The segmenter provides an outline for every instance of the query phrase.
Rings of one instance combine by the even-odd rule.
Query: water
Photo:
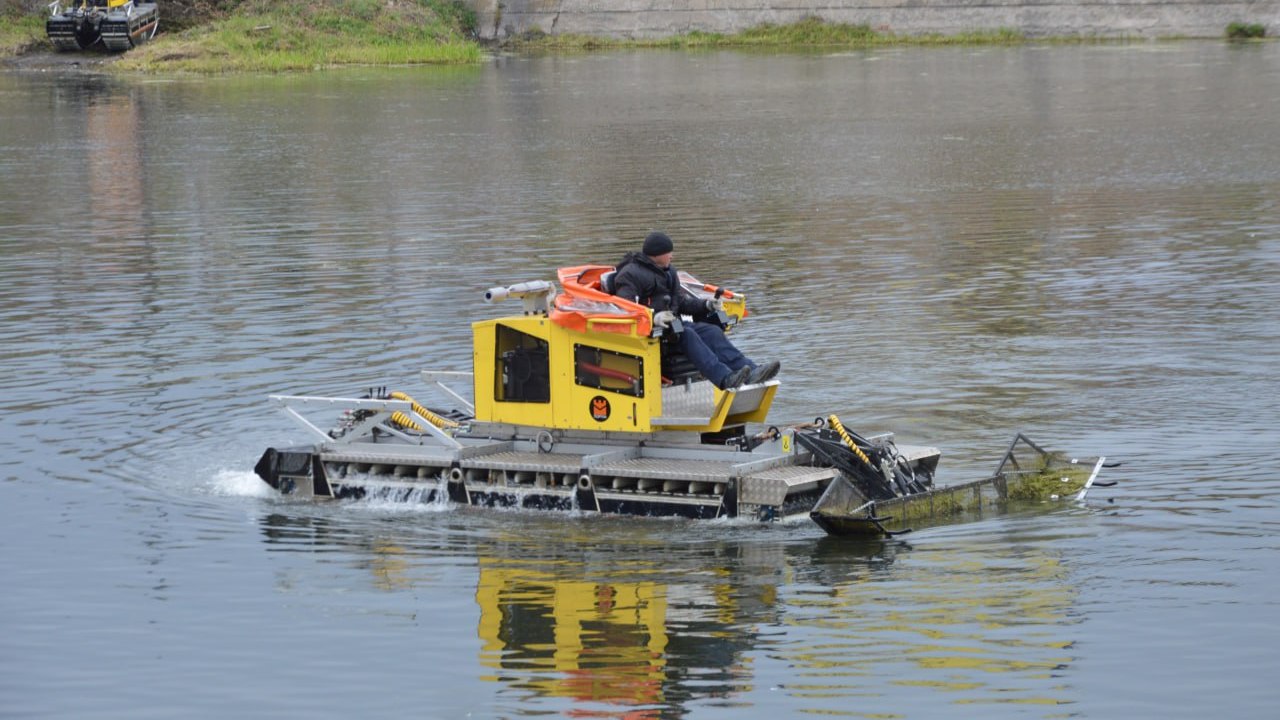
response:
[[[0,76],[0,717],[753,717],[813,714],[859,717],[1269,717],[1275,702],[1280,414],[1280,205],[1280,46],[1183,43],[1084,47],[883,50],[812,55],[644,52],[496,61],[474,69],[360,69],[304,76],[120,79],[15,71]],[[346,394],[380,384],[420,393],[418,369],[469,369],[468,323],[500,311],[480,302],[484,287],[550,277],[554,266],[617,259],[654,226],[676,237],[678,266],[748,293],[753,313],[739,341],[755,357],[782,359],[784,387],[770,420],[782,424],[836,411],[853,428],[941,446],[946,482],[987,472],[1016,430],[1054,447],[1124,461],[1091,501],[868,543],[827,539],[807,521],[773,526],[497,512],[379,500],[321,505],[272,497],[250,471],[263,447],[306,438],[264,401],[267,393]]]

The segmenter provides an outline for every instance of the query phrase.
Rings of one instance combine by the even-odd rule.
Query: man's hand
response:
[[[705,306],[708,313],[713,315],[723,310],[723,301],[719,298],[705,299]]]
[[[657,327],[665,329],[671,326],[676,319],[676,315],[670,311],[661,311],[654,314],[653,319],[653,324]]]

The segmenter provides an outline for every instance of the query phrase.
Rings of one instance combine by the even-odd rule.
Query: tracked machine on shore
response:
[[[64,2],[56,0],[49,4],[50,15],[46,21],[46,35],[57,49],[69,51],[103,49],[112,52],[123,52],[150,40],[155,34],[160,23],[157,2],[136,2],[132,0],[70,0]]]
[[[675,348],[680,321],[658,328],[650,309],[604,292],[612,266],[590,265],[559,269],[560,292],[551,282],[537,281],[487,290],[486,301],[520,300],[523,313],[473,323],[473,372],[423,371],[423,378],[453,399],[457,409],[428,409],[404,393],[375,389],[351,398],[274,395],[269,399],[315,438],[313,445],[267,449],[255,467],[258,476],[282,494],[307,498],[358,498],[371,496],[470,505],[705,519],[735,517],[767,522],[809,516],[830,534],[885,535],[982,514],[1020,500],[1083,498],[1094,485],[1104,459],[1077,460],[1044,451],[1019,434],[990,477],[940,488],[932,480],[941,454],[933,447],[898,444],[890,433],[863,436],[848,430],[834,414],[789,427],[764,425],[780,380],[721,390],[701,376]],[[719,301],[722,323],[731,328],[746,317],[746,297],[704,284],[681,271],[681,286],[694,296]],[[315,419],[320,412],[339,423],[326,431]]]

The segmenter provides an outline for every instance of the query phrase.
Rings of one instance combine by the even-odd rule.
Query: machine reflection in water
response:
[[[733,696],[753,689],[749,652],[755,648],[760,627],[779,623],[778,589],[792,576],[785,546],[757,543],[746,545],[717,541],[681,549],[673,558],[643,546],[657,539],[621,535],[614,541],[582,537],[582,528],[569,524],[559,543],[523,538],[450,539],[450,552],[478,568],[473,594],[478,607],[477,636],[481,681],[498,683],[524,697],[530,694],[594,717],[657,718],[683,715],[689,702]],[[424,567],[432,562],[436,548],[423,548],[422,539],[361,531],[325,518],[274,513],[261,519],[267,542],[279,549],[332,553],[335,545],[372,576],[373,586],[380,591],[420,593],[433,584],[424,580]],[[668,523],[639,523],[640,533],[668,529]],[[841,564],[829,568],[843,579],[850,571],[847,554]],[[285,591],[297,593],[296,579]]]
[[[1059,556],[1030,550],[1014,533],[1007,536],[973,538],[980,551],[961,542],[961,547],[916,546],[909,562],[896,564],[888,576],[802,592],[787,601],[789,626],[820,633],[823,642],[791,644],[780,653],[794,673],[794,692],[825,708],[856,706],[869,716],[890,711],[903,686],[934,691],[933,701],[941,709],[954,705],[997,704],[1058,706],[1077,702],[1069,678],[1074,662],[1075,627],[1084,617],[1076,607],[1077,593],[1066,564]]]
[[[664,702],[669,638],[666,628],[668,608],[665,587],[653,582],[608,583],[556,578],[554,574],[505,565],[500,561],[483,557],[476,597],[480,610],[481,663],[499,673],[487,678],[547,696],[651,708]],[[641,712],[627,716],[644,717],[650,713]]]
[[[979,564],[970,551],[945,548],[918,553],[906,543],[825,538],[797,543],[713,539],[661,549],[667,522],[620,523],[616,537],[600,539],[598,525],[567,523],[559,538],[537,520],[527,536],[496,528],[427,541],[406,529],[362,528],[320,518],[271,514],[262,523],[269,543],[330,553],[337,546],[385,592],[466,592],[465,587],[442,587],[426,578],[443,553],[476,568],[478,681],[499,684],[525,708],[538,697],[538,707],[592,717],[679,717],[705,702],[753,706],[752,693],[784,691],[815,712],[885,712],[905,685],[929,690],[942,706],[989,702],[1056,705],[1074,702],[1065,676],[1072,662],[1073,591],[1059,558],[1025,553],[1015,541]],[[762,655],[791,667],[787,683],[758,680],[755,665]],[[771,629],[783,626],[809,641],[782,643]],[[1017,642],[1005,639],[1021,627]]]

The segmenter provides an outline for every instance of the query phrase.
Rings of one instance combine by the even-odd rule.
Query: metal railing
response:
[[[415,411],[412,402],[401,400],[390,400],[304,396],[270,395],[269,399],[282,411],[323,442],[334,445],[344,445],[356,442],[366,437],[376,429],[398,437],[412,444],[425,444],[429,439],[433,439],[450,448],[461,448],[462,444],[444,430],[438,427]],[[337,411],[367,411],[369,415],[361,417],[341,434],[336,436],[318,427],[298,410],[303,407],[314,409],[318,407],[330,408]],[[401,413],[423,428],[424,434],[412,435],[396,427],[391,421],[391,415]]]

